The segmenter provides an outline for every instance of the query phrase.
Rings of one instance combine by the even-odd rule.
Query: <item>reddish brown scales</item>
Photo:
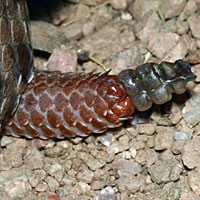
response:
[[[17,136],[48,138],[52,137],[59,138],[79,136],[86,136],[92,133],[100,133],[105,131],[109,128],[120,126],[122,121],[128,118],[134,112],[134,106],[125,91],[123,87],[119,82],[117,76],[107,75],[106,73],[102,75],[96,74],[77,75],[69,73],[65,74],[62,74],[58,72],[46,72],[36,72],[34,80],[30,83],[22,97],[19,107],[16,113],[9,121],[3,131],[5,134]]]

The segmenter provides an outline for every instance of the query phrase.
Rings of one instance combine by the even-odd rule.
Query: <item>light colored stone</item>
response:
[[[157,129],[158,134],[156,135],[155,140],[155,149],[158,150],[163,150],[170,149],[173,143],[173,135],[171,130],[163,128],[159,129]]]
[[[194,14],[190,16],[187,21],[188,21],[190,29],[191,29],[192,33],[195,38],[200,39],[200,16],[196,15],[198,14]]]

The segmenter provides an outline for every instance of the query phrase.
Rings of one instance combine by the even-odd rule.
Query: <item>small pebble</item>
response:
[[[191,127],[192,127],[199,123],[200,121],[200,96],[198,95],[194,95],[196,96],[193,96],[187,101],[185,106],[182,111],[183,117],[187,124]]]

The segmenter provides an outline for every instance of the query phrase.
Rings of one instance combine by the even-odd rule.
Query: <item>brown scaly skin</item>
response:
[[[9,121],[3,132],[6,134],[16,136],[24,136],[29,138],[38,137],[45,139],[48,138],[59,138],[81,136],[87,136],[93,133],[101,133],[111,128],[120,126],[122,121],[128,119],[134,111],[135,106],[142,111],[147,110],[153,103],[161,104],[170,100],[172,92],[179,94],[185,92],[185,87],[187,82],[197,77],[190,71],[190,66],[182,62],[182,60],[178,60],[174,64],[165,62],[158,64],[152,63],[141,65],[135,70],[130,69],[122,71],[118,76],[110,75],[107,72],[101,75],[97,74],[89,74],[81,75],[68,73],[64,74],[57,72],[36,72],[33,81],[27,87],[23,95],[18,108],[14,116]]]
[[[31,44],[30,33],[30,29],[28,21],[28,10],[25,2],[21,0],[19,1],[7,0],[1,0],[0,3],[0,61],[0,125],[0,130],[9,118],[13,114],[16,109],[19,102],[20,97],[27,85],[31,80],[33,76],[33,58]]]
[[[129,119],[135,108],[130,99],[127,95],[123,87],[119,82],[116,76],[109,75],[106,73],[101,75],[97,74],[88,74],[82,75],[67,73],[63,74],[58,72],[52,72],[44,71],[42,72],[36,72],[33,80],[27,87],[23,95],[18,108],[14,116],[9,120],[7,125],[3,131],[6,134],[16,136],[25,136],[29,138],[35,137],[39,137],[44,139],[52,137],[55,138],[74,137],[78,135],[81,136],[87,136],[92,133],[101,133],[105,131],[109,128],[117,127],[121,125],[123,120]]]
[[[15,115],[11,117],[3,129],[1,133],[16,136],[24,136],[29,138],[38,137],[45,139],[48,138],[60,138],[80,136],[87,136],[93,133],[101,133],[110,128],[121,126],[123,120],[129,119],[135,108],[142,111],[146,110],[151,106],[153,102],[159,104],[165,103],[171,99],[171,94],[175,93],[179,94],[184,92],[188,81],[194,80],[196,77],[191,71],[190,66],[179,60],[174,63],[163,62],[160,64],[151,63],[142,65],[135,70],[130,69],[122,71],[118,76],[106,74],[87,74],[83,75],[68,73],[64,74],[57,72],[35,72],[33,81],[30,81],[33,75],[32,68],[32,52],[30,44],[28,22],[27,7],[23,0],[18,1],[14,0],[4,0],[0,2],[0,8],[1,17],[0,21],[1,29],[0,40],[1,44],[0,48],[2,55],[0,62],[1,84],[0,92],[1,96],[0,100],[1,110],[0,117],[1,123],[3,126],[16,109]],[[21,99],[19,104],[19,99],[27,83],[29,83]],[[5,7],[7,1],[10,7]]]

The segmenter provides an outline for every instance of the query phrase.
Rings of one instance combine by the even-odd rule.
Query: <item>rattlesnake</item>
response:
[[[135,69],[124,70],[117,75],[109,75],[109,71],[102,74],[79,74],[42,71],[33,71],[33,57],[31,45],[30,31],[30,27],[28,19],[28,9],[25,0],[1,0],[0,5],[0,62],[0,122],[2,134],[6,134],[16,136],[24,136],[29,138],[38,137],[45,139],[50,137],[59,138],[81,136],[87,136],[93,133],[101,133],[110,128],[121,126],[123,120],[129,119],[134,111],[135,107],[140,111],[144,111],[151,107],[152,103],[162,104],[170,100],[172,93],[180,94],[185,92],[187,82],[195,79],[196,77],[191,71],[190,66],[179,59],[174,63],[163,62],[159,64],[153,63],[149,63],[141,65]]]

